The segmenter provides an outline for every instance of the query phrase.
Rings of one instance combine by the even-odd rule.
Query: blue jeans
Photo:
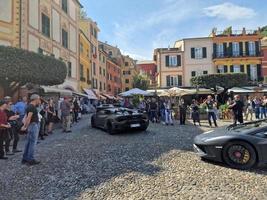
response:
[[[262,119],[266,118],[266,111],[265,107],[260,107],[260,119]]]
[[[165,119],[165,109],[160,109],[161,121],[163,121],[164,123]]]
[[[26,142],[23,156],[23,160],[27,161],[31,161],[34,160],[34,156],[35,148],[37,143],[39,132],[39,127],[38,123],[31,123],[28,128],[27,138]]]
[[[256,119],[260,119],[260,109],[261,108],[257,107],[255,109],[255,115]]]

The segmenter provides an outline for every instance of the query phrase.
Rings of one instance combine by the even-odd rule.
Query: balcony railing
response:
[[[215,36],[216,34],[216,37],[234,36],[241,36],[245,34],[246,35],[257,35],[260,33],[256,30],[234,30],[230,32],[230,33],[226,31],[216,31]]]
[[[261,57],[264,55],[260,52],[250,52],[244,51],[242,52],[238,51],[235,51],[231,52],[219,52],[213,53],[213,59],[228,58],[233,58],[250,57]]]

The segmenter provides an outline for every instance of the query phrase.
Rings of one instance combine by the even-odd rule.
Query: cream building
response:
[[[158,83],[158,87],[162,88],[166,88],[179,87],[184,85],[183,70],[184,69],[183,64],[183,52],[178,48],[160,48],[154,50],[154,60],[157,66],[157,72],[159,72],[158,78],[157,79]]]
[[[129,56],[123,56],[123,64],[121,68],[121,70],[122,76],[121,74],[122,82],[122,92],[127,91],[133,88],[133,77],[137,75],[139,72],[139,70],[137,68],[136,61],[132,58]]]
[[[183,64],[184,86],[191,86],[190,82],[191,78],[196,76],[208,74],[214,74],[215,72],[214,66],[212,60],[213,46],[212,38],[208,37],[205,37],[201,38],[191,38],[180,40],[181,41],[176,41],[174,47],[180,49],[183,53]]]
[[[92,59],[91,68],[91,83],[93,90],[94,88],[96,92],[99,93],[100,85],[99,78],[100,80],[99,57],[98,37],[98,34],[100,31],[96,22],[95,23],[92,19],[88,18],[89,19],[81,19],[79,22],[80,29],[84,32],[86,36],[89,40],[91,45],[91,54],[92,56],[91,61]]]
[[[20,1],[18,0],[0,0],[0,45],[11,46],[19,48],[20,46],[20,34],[19,36],[20,28]]]

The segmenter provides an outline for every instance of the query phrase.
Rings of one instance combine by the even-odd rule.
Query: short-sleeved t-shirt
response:
[[[7,119],[8,121],[7,116],[5,112],[0,110],[0,126],[1,124],[6,125],[7,123]]]
[[[28,115],[28,113],[33,113],[30,123],[38,123],[39,121],[37,108],[33,105],[31,104],[29,104],[26,110],[26,114]]]

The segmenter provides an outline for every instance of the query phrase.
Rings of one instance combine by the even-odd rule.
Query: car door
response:
[[[102,110],[98,112],[96,116],[96,120],[97,118],[96,123],[98,127],[100,127],[104,128],[104,126],[106,122],[106,118],[107,118],[109,113],[108,110]]]

